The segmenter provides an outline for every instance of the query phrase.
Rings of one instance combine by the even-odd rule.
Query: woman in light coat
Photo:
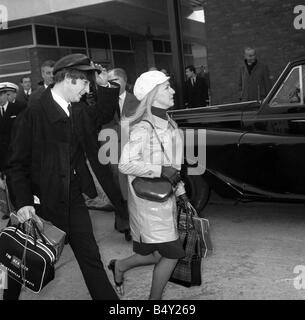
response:
[[[113,273],[117,291],[123,295],[123,287],[124,273],[128,270],[135,267],[154,264],[153,276],[149,299],[154,300],[160,300],[165,287],[179,258],[183,258],[185,253],[178,235],[176,218],[177,214],[176,197],[180,196],[186,198],[184,186],[179,174],[183,157],[183,140],[175,122],[169,118],[166,112],[174,103],[173,97],[175,92],[170,86],[168,77],[160,71],[150,71],[140,75],[135,84],[134,93],[140,103],[134,115],[124,120],[130,124],[130,132],[129,139],[124,147],[119,164],[119,170],[124,174],[128,175],[128,205],[130,216],[130,225],[133,244],[134,255],[121,260],[112,260],[108,267]],[[172,184],[174,192],[165,202],[150,201],[137,196],[131,182],[137,177],[148,177],[153,178],[161,176],[167,178]],[[163,144],[165,152],[162,151],[161,144]]]

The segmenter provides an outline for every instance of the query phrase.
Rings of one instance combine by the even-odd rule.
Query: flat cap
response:
[[[20,89],[19,88],[16,84],[9,82],[3,82],[1,83],[0,84],[0,91],[12,91],[16,92]]]
[[[59,71],[65,68],[72,68],[78,70],[87,72],[88,71],[95,71],[100,72],[100,70],[91,65],[91,60],[86,55],[78,53],[74,54],[72,54],[65,56],[57,61],[54,66],[53,73],[54,75]]]

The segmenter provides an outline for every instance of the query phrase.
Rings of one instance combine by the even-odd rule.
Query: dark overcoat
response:
[[[16,102],[17,103],[9,103],[6,111],[3,116],[3,118],[0,114],[0,172],[1,172],[5,169],[6,161],[7,163],[8,148],[10,143],[11,137],[11,133],[13,125],[19,113],[24,110],[24,105]]]
[[[62,229],[68,232],[70,173],[70,144],[71,138],[70,119],[58,104],[53,100],[50,87],[42,93],[41,98],[28,107],[18,119],[13,131],[9,167],[7,174],[14,195],[16,209],[33,205],[33,194],[40,198],[41,206],[40,216]],[[99,182],[114,205],[119,208],[122,202],[120,191],[114,186],[110,167],[100,164],[98,158],[99,146],[96,133],[91,117],[98,117],[101,122],[108,121],[114,115],[119,93],[119,88],[104,88],[100,87],[98,91],[98,102],[95,109],[90,111],[85,103],[72,104],[73,124],[75,134],[81,145],[83,152],[82,157],[76,165],[76,170],[80,178],[82,192],[91,198],[96,197],[97,193],[93,180],[86,163],[87,158]]]
[[[207,101],[208,99],[208,86],[204,78],[197,76],[194,86],[189,78],[185,83],[185,101],[187,104],[189,108],[203,107],[207,105],[206,99]]]
[[[261,100],[265,98],[269,92],[271,88],[271,84],[268,67],[264,64],[258,61],[254,67],[250,74],[245,63],[240,67],[239,76],[239,80],[240,100],[243,101]]]

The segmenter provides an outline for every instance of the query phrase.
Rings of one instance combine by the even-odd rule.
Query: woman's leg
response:
[[[154,264],[158,263],[161,257],[157,252],[152,253],[152,254],[145,256],[137,254],[135,254],[131,256],[124,259],[118,260],[116,261],[115,266],[115,277],[117,282],[119,282],[123,281],[123,276],[125,272],[131,269],[136,267]]]
[[[149,298],[149,300],[161,300],[164,289],[177,263],[178,259],[170,259],[163,257],[161,257],[161,258],[154,268],[153,275],[151,290]]]

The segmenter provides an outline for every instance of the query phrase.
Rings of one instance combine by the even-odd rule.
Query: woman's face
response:
[[[171,87],[169,81],[167,81],[164,83],[159,85],[158,88],[154,101],[153,106],[164,109],[167,109],[173,106],[174,104],[174,96],[175,92]]]

